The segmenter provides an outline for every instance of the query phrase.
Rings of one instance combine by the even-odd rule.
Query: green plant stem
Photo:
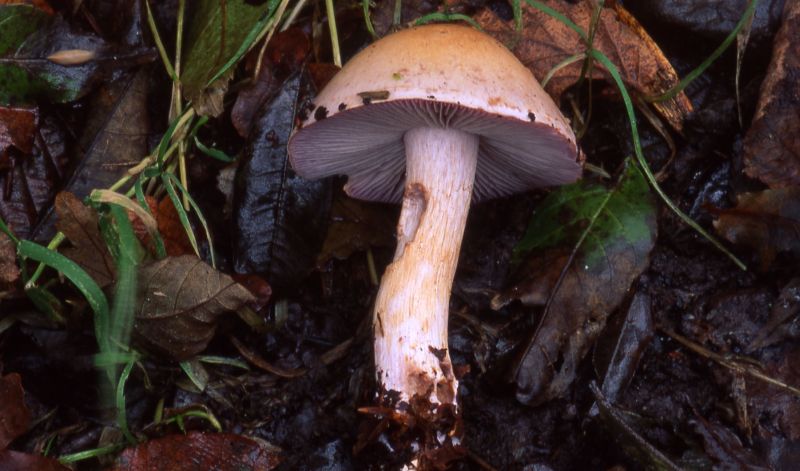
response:
[[[333,0],[325,0],[327,18],[331,41],[333,60],[334,64],[338,67],[342,67],[341,55],[340,50],[335,16],[335,12]]]
[[[158,32],[149,2],[149,0],[145,0],[146,11],[147,15],[147,21],[157,49],[160,57],[169,76],[172,80],[178,80],[172,64],[170,61],[163,43]]]
[[[39,263],[36,269],[30,278],[25,284],[25,290],[29,289],[35,286],[36,283],[43,273],[46,266],[44,263]],[[50,250],[56,250],[66,238],[66,237],[63,233],[59,231],[51,240],[46,247]]]
[[[377,40],[378,36],[375,31],[371,20],[370,9],[370,0],[362,0],[362,9],[366,27],[373,40]]]
[[[658,96],[644,97],[648,102],[659,102],[669,100],[675,97],[684,90],[687,86],[704,72],[730,45],[736,38],[739,32],[747,23],[754,14],[758,0],[750,0],[748,6],[736,26],[719,46],[713,51],[711,55],[696,68],[689,73],[675,86],[666,92]]]

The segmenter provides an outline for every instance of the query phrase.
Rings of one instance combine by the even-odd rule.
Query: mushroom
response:
[[[308,117],[289,142],[289,156],[294,170],[304,178],[317,179],[338,174],[348,175],[345,192],[352,197],[371,201],[402,202],[394,259],[384,273],[375,304],[373,319],[376,372],[383,396],[398,411],[407,411],[410,402],[430,404],[429,411],[457,410],[457,385],[448,350],[447,331],[449,300],[470,202],[572,182],[582,174],[575,139],[566,119],[526,67],[498,41],[472,28],[447,23],[409,28],[377,41],[353,57],[319,94]]]

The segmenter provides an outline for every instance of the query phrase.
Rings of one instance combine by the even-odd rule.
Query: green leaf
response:
[[[19,255],[42,263],[61,272],[84,296],[95,314],[95,333],[101,351],[110,351],[110,340],[105,334],[108,330],[110,310],[107,298],[95,281],[79,266],[69,259],[57,252],[30,241],[20,240],[17,249]]]
[[[194,6],[194,12],[189,19],[185,45],[186,54],[183,63],[181,81],[186,99],[191,101],[200,114],[215,114],[216,110],[221,111],[222,97],[231,74],[226,73],[208,88],[207,83],[235,56],[259,21],[263,21],[272,2],[265,2],[260,5],[253,5],[243,0],[198,0]]]
[[[574,245],[584,238],[578,252],[582,263],[592,266],[605,261],[606,251],[611,244],[622,243],[635,247],[653,242],[652,221],[655,209],[646,180],[640,171],[633,165],[629,165],[616,188],[609,189],[602,185],[585,181],[562,187],[549,195],[539,206],[525,234],[515,250],[515,259],[519,260],[522,255],[535,249],[543,249],[563,245]]]

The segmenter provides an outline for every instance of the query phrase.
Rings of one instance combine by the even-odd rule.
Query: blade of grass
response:
[[[152,217],[148,203],[147,203],[143,189],[144,174],[137,179],[137,180],[134,186],[135,195],[140,206]],[[159,259],[163,259],[167,256],[164,243],[160,233],[157,229],[151,236],[155,244],[156,254]]]
[[[758,2],[758,0],[750,0],[750,1],[745,11],[735,27],[718,47],[696,68],[689,73],[675,86],[663,94],[653,97],[646,97],[646,101],[657,102],[664,101],[672,99],[684,90],[687,86],[704,72],[730,45],[736,38],[739,32],[753,16]]]
[[[129,443],[134,444],[139,442],[129,429],[127,421],[126,406],[125,393],[124,389],[128,379],[135,364],[136,360],[133,359],[128,362],[120,375],[116,390],[117,423]]]
[[[230,163],[236,160],[222,151],[214,148],[210,148],[206,146],[195,136],[194,139],[195,146],[204,154],[210,157],[215,159],[226,163]]]
[[[148,24],[160,57],[168,75],[173,81],[177,80],[175,70],[168,56],[162,40],[158,31],[152,11],[148,0],[145,0],[147,19]]]
[[[564,15],[548,6],[536,0],[525,0],[528,5],[541,11],[556,19],[577,33],[589,47],[590,45],[585,31]]]
[[[95,314],[95,335],[101,352],[110,351],[110,339],[105,335],[108,331],[110,310],[107,298],[95,281],[79,266],[71,260],[57,252],[35,243],[27,240],[20,240],[17,246],[18,255],[44,264],[60,272],[80,291]]]
[[[175,208],[181,223],[189,239],[191,245],[196,255],[200,257],[197,241],[191,226],[188,215],[184,209],[180,199],[177,194],[172,180],[167,176],[173,174],[165,173],[161,175],[161,180],[165,189]]]
[[[340,51],[337,27],[336,25],[335,12],[333,0],[325,0],[326,12],[331,41],[333,61],[336,66],[340,68],[342,67],[341,55]],[[397,15],[397,11],[395,11],[395,18]],[[402,0],[395,0],[399,3]]]
[[[167,180],[171,180],[175,185],[187,198],[192,209],[195,213],[203,228],[205,233],[206,239],[208,241],[212,267],[216,268],[215,257],[215,253],[209,225],[199,206],[189,193],[186,188],[182,186],[172,174],[165,174],[164,176]]]
[[[740,260],[721,243],[674,204],[659,185],[648,164],[643,154],[632,100],[616,67],[602,52],[591,48],[587,53],[602,64],[612,77],[622,95],[623,101],[629,120],[634,148],[637,160],[651,186],[670,209],[681,219],[725,254],[742,270],[747,270],[746,265]]]
[[[362,0],[362,9],[366,27],[373,40],[377,40],[378,36],[375,31],[371,20],[370,9],[370,0]]]
[[[423,16],[414,21],[415,26],[423,25],[432,22],[449,22],[464,21],[477,29],[482,31],[481,26],[472,18],[466,15],[458,13],[453,13],[433,12]]]

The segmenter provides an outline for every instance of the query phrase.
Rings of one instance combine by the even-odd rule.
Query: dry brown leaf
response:
[[[791,252],[796,255],[800,254],[800,240],[797,236],[800,232],[800,187],[760,191],[738,195],[736,208],[721,210],[711,209],[718,217],[713,226],[721,236],[734,244],[744,246],[756,251],[760,259],[762,269],[768,268],[779,252]]]
[[[115,262],[105,243],[98,226],[98,217],[94,210],[84,205],[74,194],[67,192],[62,192],[56,195],[54,206],[58,219],[56,226],[67,238],[73,246],[62,249],[62,253],[82,267],[101,287],[109,286],[114,280],[116,275]]]
[[[0,470],[5,471],[71,471],[69,467],[62,465],[57,459],[8,450],[0,451]]]
[[[150,440],[136,447],[125,450],[119,458],[114,471],[190,471],[199,470],[238,471],[242,470],[265,471],[275,468],[280,462],[280,449],[260,440],[256,440],[233,434],[192,432],[185,435],[171,435],[158,439]]]
[[[237,309],[247,302],[252,302],[255,298],[247,289],[234,281],[231,277],[216,270],[195,256],[185,255],[178,257],[170,257],[142,267],[139,273],[138,300],[134,328],[139,338],[149,346],[178,360],[185,360],[204,350],[216,331],[217,320],[220,315]]]
[[[5,233],[0,232],[0,292],[1,293],[20,278],[20,272],[16,262],[16,251],[13,243]],[[0,300],[3,296],[0,294]]]
[[[783,23],[774,41],[774,47],[770,66],[761,89],[761,93],[753,121],[745,137],[743,154],[746,174],[761,181],[774,188],[800,185],[800,103],[800,40],[800,2],[786,1],[784,8]]]
[[[602,10],[593,44],[594,48],[602,52],[617,66],[626,85],[643,96],[654,96],[665,92],[679,81],[678,75],[659,48],[632,15],[615,2],[613,6]],[[503,21],[490,10],[483,11],[474,18],[488,33],[507,45],[515,44],[512,50],[540,81],[558,64],[573,55],[585,52],[586,46],[575,32],[558,20],[536,9],[523,5],[523,29],[521,38],[515,43],[515,33],[513,21]],[[561,13],[587,32],[596,3],[588,0],[582,0],[572,3],[562,0],[545,0],[543,3]],[[682,130],[684,117],[692,110],[692,106],[685,94],[681,93],[673,99],[655,105],[660,114],[678,131]],[[580,77],[582,60],[558,70],[545,88],[557,102],[566,89],[575,84]],[[592,78],[602,79],[607,77],[596,63]]]

